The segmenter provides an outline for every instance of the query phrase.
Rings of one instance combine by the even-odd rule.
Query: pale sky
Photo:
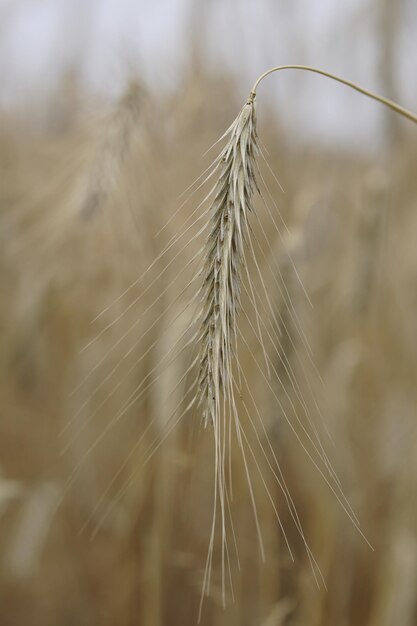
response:
[[[46,97],[65,69],[75,64],[89,89],[116,96],[123,88],[129,68],[137,66],[141,77],[152,87],[175,89],[180,83],[180,74],[187,65],[192,24],[198,24],[198,38],[213,69],[226,68],[237,78],[244,97],[256,76],[269,66],[287,63],[303,63],[314,64],[344,75],[372,88],[381,89],[376,70],[377,60],[374,33],[375,17],[372,11],[375,0],[322,0],[315,2],[308,0],[133,0],[0,0],[0,106],[12,106],[16,100]],[[279,109],[285,111],[289,125],[320,137],[349,142],[354,132],[373,138],[382,113],[378,106],[363,101],[343,88],[319,78],[293,73],[262,86],[265,93],[274,94]],[[408,0],[409,9],[398,55],[400,61],[399,74],[404,76],[399,87],[402,104],[417,109],[417,83],[407,77],[417,76],[417,12],[412,0]],[[340,123],[347,117],[353,120],[351,125]]]

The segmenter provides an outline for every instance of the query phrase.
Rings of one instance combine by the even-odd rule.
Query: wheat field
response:
[[[233,303],[223,315],[237,325],[205,343],[207,320],[223,304],[220,296],[211,307],[210,289],[200,288],[202,249],[208,251],[205,276],[213,274],[206,195],[216,180],[203,183],[214,154],[203,155],[220,137],[242,107],[230,79],[192,71],[176,94],[162,98],[150,94],[136,77],[111,109],[98,102],[88,110],[76,84],[63,84],[53,123],[44,130],[30,128],[16,113],[0,116],[0,355],[0,623],[6,625],[185,625],[200,622],[204,625],[413,626],[417,623],[417,290],[417,234],[416,128],[404,122],[395,141],[387,142],[379,156],[361,156],[321,146],[295,146],[273,107],[258,103],[260,152],[257,181],[262,193],[248,208],[247,230],[225,255]],[[231,389],[214,411],[208,390],[217,383]],[[210,353],[217,340],[224,346],[212,364]],[[229,177],[226,161],[220,181]],[[205,346],[198,358],[195,343]],[[200,404],[207,393],[209,410]]]

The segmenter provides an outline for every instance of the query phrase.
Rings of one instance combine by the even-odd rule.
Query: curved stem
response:
[[[362,94],[379,102],[411,121],[417,124],[417,115],[392,101],[376,94],[350,81],[326,71],[314,67],[301,65],[284,65],[269,69],[258,77],[251,91],[251,97],[255,97],[257,88],[260,82],[268,75],[274,72],[289,69],[303,70],[319,74],[346,85]]]

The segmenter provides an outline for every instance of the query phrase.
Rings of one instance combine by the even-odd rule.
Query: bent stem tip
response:
[[[394,102],[386,98],[368,90],[360,86],[353,82],[331,73],[321,69],[309,66],[301,65],[284,65],[271,68],[259,76],[254,85],[249,95],[252,100],[256,97],[257,87],[264,78],[270,74],[281,70],[292,69],[306,71],[322,75],[343,84],[372,99],[379,102],[410,121],[417,124],[417,115]]]

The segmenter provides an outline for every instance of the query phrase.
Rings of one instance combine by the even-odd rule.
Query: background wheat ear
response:
[[[132,79],[111,113],[106,119],[101,132],[97,139],[93,156],[87,169],[80,200],[80,214],[83,219],[89,219],[98,209],[104,205],[116,188],[121,175],[125,160],[131,146],[135,132],[140,124],[140,116],[144,108],[146,97],[144,92],[136,81]]]

